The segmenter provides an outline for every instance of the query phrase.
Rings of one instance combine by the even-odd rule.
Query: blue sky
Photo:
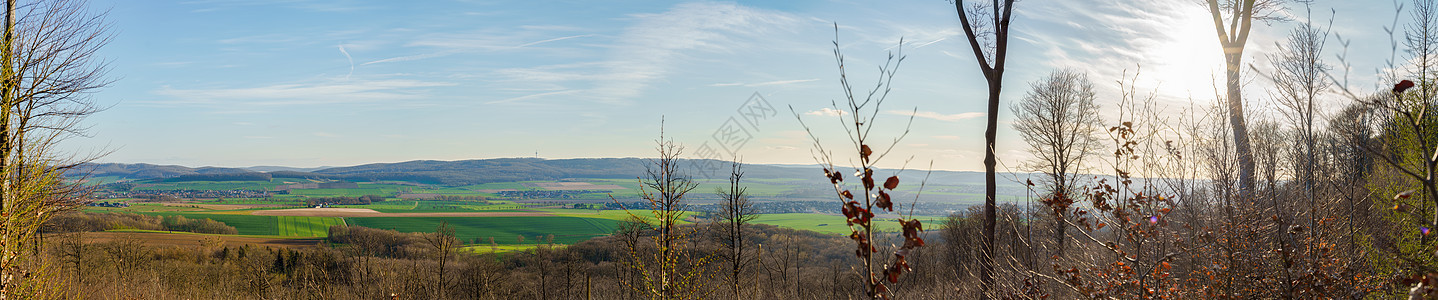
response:
[[[787,108],[792,105],[834,148],[846,141],[823,109],[842,96],[831,51],[835,25],[856,86],[868,87],[885,55],[904,37],[904,61],[876,130],[897,133],[910,111],[919,110],[913,129],[890,160],[891,167],[912,156],[911,168],[932,161],[937,169],[980,170],[986,92],[951,5],[943,1],[865,1],[833,0],[721,2],[619,1],[361,1],[242,0],[144,1],[96,0],[91,6],[108,10],[116,34],[103,53],[117,82],[93,97],[111,108],[89,119],[90,136],[66,142],[76,151],[113,150],[100,161],[215,166],[337,166],[425,159],[444,160],[507,157],[650,157],[664,115],[667,135],[689,147],[692,156],[734,117],[751,137],[736,151],[749,163],[812,163],[808,139]],[[1219,50],[1203,6],[1188,0],[1022,1],[1017,5],[1002,114],[1009,115],[1008,103],[1020,98],[1031,82],[1058,67],[1085,70],[1100,89],[1101,104],[1115,99],[1119,77],[1142,66],[1138,89],[1155,91],[1175,112],[1192,100],[1202,105],[1213,102],[1211,78],[1221,78]],[[1366,79],[1389,56],[1388,37],[1381,27],[1392,22],[1392,4],[1361,7],[1348,1],[1321,1],[1314,6],[1320,22],[1334,17],[1334,31],[1348,39],[1355,84],[1364,89],[1376,83]],[[1257,25],[1247,60],[1263,70],[1263,57],[1293,24]],[[1008,166],[1026,158],[1023,147],[1002,116],[999,151]],[[736,111],[757,91],[778,113],[750,123]],[[1330,41],[1329,58],[1343,49]],[[1261,98],[1263,92],[1250,88],[1249,98]]]

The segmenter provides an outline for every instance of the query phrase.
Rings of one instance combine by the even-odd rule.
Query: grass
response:
[[[535,244],[535,238],[554,234],[554,243],[570,244],[596,237],[611,234],[619,221],[607,219],[560,216],[535,216],[533,217],[366,217],[346,218],[350,225],[393,230],[404,232],[433,232],[441,222],[447,222],[455,228],[456,236],[466,243],[472,243],[478,238],[484,243],[488,243],[488,237],[494,237],[497,243],[504,245],[520,244],[516,236],[525,236],[524,244]]]

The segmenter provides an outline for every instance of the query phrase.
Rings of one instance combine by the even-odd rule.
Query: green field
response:
[[[518,244],[518,236],[523,235],[525,244],[534,244],[536,236],[554,235],[554,243],[570,244],[596,237],[610,234],[615,228],[618,221],[607,219],[558,216],[534,216],[532,217],[367,217],[345,218],[350,225],[393,230],[404,232],[433,232],[441,222],[447,222],[455,228],[456,236],[466,243],[473,243],[477,238],[486,243],[489,237],[494,237],[497,244],[507,245]]]
[[[210,219],[225,223],[230,226],[234,226],[240,235],[260,235],[277,236],[281,235],[278,224],[278,217],[272,216],[245,215],[235,214],[182,213],[168,212],[138,212],[142,214],[161,216],[168,216],[177,215],[192,219]]]
[[[528,206],[517,205],[507,201],[495,201],[489,204],[473,201],[447,201],[425,200],[397,200],[372,203],[368,205],[341,205],[335,207],[354,208],[366,208],[385,213],[425,213],[448,212],[510,212],[523,211]]]
[[[292,216],[279,216],[277,222],[277,229],[280,236],[315,237],[327,237],[329,227],[332,226],[344,225],[344,221],[340,218],[336,217],[314,217]]]
[[[310,237],[325,237],[329,226],[345,224],[410,232],[432,232],[441,221],[447,221],[455,226],[457,235],[468,243],[493,237],[501,244],[519,247],[516,236],[525,235],[524,245],[533,245],[536,236],[555,235],[555,243],[568,244],[611,233],[617,223],[631,219],[631,213],[620,210],[603,210],[547,208],[532,204],[526,205],[508,201],[473,201],[403,200],[395,198],[397,193],[437,194],[459,196],[495,196],[478,190],[491,189],[544,190],[539,188],[525,187],[526,183],[555,182],[551,181],[522,181],[480,184],[454,187],[443,186],[361,182],[354,189],[296,189],[285,195],[274,195],[269,199],[224,199],[196,204],[261,204],[267,206],[244,209],[163,206],[137,203],[130,208],[108,208],[88,207],[84,211],[101,212],[124,212],[154,215],[179,215],[196,219],[212,219],[233,226],[243,235]],[[354,197],[366,195],[379,195],[390,200],[366,205],[348,205],[336,207],[371,209],[383,213],[511,212],[524,211],[550,212],[553,216],[497,217],[367,217],[358,218],[265,216],[248,215],[250,210],[292,208],[303,205],[306,198],[325,197]],[[842,217],[834,214],[761,214],[754,222],[839,235],[850,233]],[[239,181],[151,182],[155,185],[136,189],[153,190],[187,189],[196,190],[268,190],[279,184],[316,182],[309,180],[278,178],[270,181]],[[778,197],[811,188],[803,183],[811,179],[746,179],[747,190],[752,196]],[[981,199],[982,195],[949,186],[931,184],[926,190],[925,197],[939,197],[955,201],[963,199]],[[600,185],[616,185],[626,188],[613,190],[613,196],[623,199],[635,197],[638,185],[634,178],[577,180]],[[709,192],[728,183],[723,179],[701,180],[695,196],[704,200],[714,196]],[[892,218],[876,220],[876,230],[888,232],[899,231],[899,226]],[[941,217],[920,217],[928,229],[936,229]],[[581,199],[609,198],[604,192],[571,195]],[[900,185],[900,191],[916,191],[918,179]],[[649,211],[635,210],[632,215],[648,218],[652,217]],[[1013,196],[1000,195],[1001,200],[1008,200]],[[101,181],[116,180],[104,177]]]
[[[852,232],[846,224],[845,217],[838,215],[826,215],[806,213],[789,213],[785,214],[760,214],[752,223],[766,224],[789,228],[807,230],[840,235],[846,235]],[[897,232],[902,229],[896,220],[891,218],[878,218],[874,221],[876,225],[875,229],[882,232]],[[926,229],[935,230],[943,219],[938,217],[925,217],[918,217]]]
[[[329,226],[344,224],[342,218],[332,217],[306,217],[284,216],[265,216],[241,214],[220,214],[185,212],[137,212],[145,215],[168,216],[177,215],[192,219],[211,219],[235,227],[240,235],[282,236],[297,237],[327,237]]]

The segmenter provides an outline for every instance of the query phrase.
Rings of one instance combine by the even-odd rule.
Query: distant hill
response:
[[[210,175],[244,173],[252,173],[253,171],[238,168],[204,167],[195,168],[173,165],[157,165],[141,163],[135,164],[109,163],[89,163],[71,171],[69,175],[75,176],[87,173],[92,176],[98,177],[111,176],[136,179],[171,178],[190,175]]]
[[[449,161],[435,161],[429,160],[394,163],[379,163],[348,167],[331,168],[310,172],[338,179],[367,180],[387,180],[410,181],[451,185],[457,185],[534,180],[559,180],[569,178],[604,178],[627,179],[644,175],[650,160],[638,158],[591,158],[569,159],[507,158]],[[747,178],[802,178],[811,177],[817,181],[822,179],[822,172],[816,168],[773,165],[746,165]],[[727,178],[728,165],[722,161],[704,160],[687,160],[680,163],[687,173],[696,178]],[[283,175],[276,173],[279,178],[300,174],[287,174]]]
[[[642,158],[589,158],[565,159],[510,158],[450,161],[421,160],[393,163],[378,163],[344,167],[314,168],[297,168],[274,166],[238,168],[204,167],[195,168],[171,165],[102,163],[85,164],[79,171],[91,171],[93,176],[112,176],[138,180],[176,178],[180,180],[201,180],[205,178],[300,178],[357,181],[405,181],[445,185],[465,185],[498,182],[560,180],[570,178],[605,178],[630,179],[644,175],[651,160]],[[820,167],[813,165],[783,165],[749,164],[745,166],[746,179],[798,179],[805,184],[827,185]],[[713,160],[685,160],[680,163],[687,173],[696,178],[722,180],[728,176],[728,162]],[[952,185],[983,185],[983,172],[935,171],[930,178],[930,182]],[[923,178],[926,171],[911,169],[904,172],[904,179],[917,181]],[[1007,180],[1013,174],[1001,174],[1000,185],[1005,186],[1015,185]],[[880,170],[881,175],[889,171]]]
[[[289,167],[281,166],[254,166],[242,168],[250,171],[263,172],[287,171],[296,172],[311,172],[324,169],[331,168],[335,168],[332,166],[326,166],[306,168]]]

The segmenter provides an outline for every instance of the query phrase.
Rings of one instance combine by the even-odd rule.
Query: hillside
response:
[[[578,178],[601,179],[633,179],[643,175],[649,159],[635,158],[590,158],[568,159],[500,158],[452,161],[423,160],[392,163],[378,163],[344,167],[334,167],[306,172],[299,168],[264,167],[275,171],[261,172],[238,168],[206,167],[195,168],[171,165],[100,163],[85,165],[73,174],[89,170],[96,177],[111,177],[136,180],[164,179],[168,181],[223,180],[257,180],[229,178],[297,178],[367,182],[380,181],[400,181],[449,186],[526,181],[555,181]],[[827,185],[818,166],[792,165],[752,164],[745,166],[745,178],[753,180],[780,180],[789,185],[812,187],[817,191]],[[983,192],[983,174],[979,172],[949,171],[934,171],[930,176],[927,192],[972,194]],[[727,162],[711,160],[689,160],[682,163],[690,175],[697,179],[723,180],[728,174]],[[1010,179],[1024,174],[1002,173],[999,182],[1001,195],[1024,195],[1023,187]],[[907,182],[917,182],[925,176],[925,170],[910,170],[903,171],[902,176]],[[880,170],[881,175],[890,171]]]

